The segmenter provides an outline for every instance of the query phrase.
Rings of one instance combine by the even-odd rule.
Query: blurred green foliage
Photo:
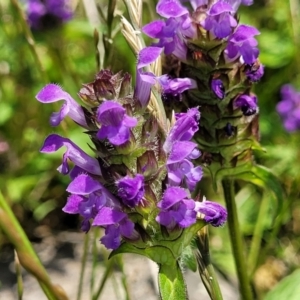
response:
[[[37,92],[48,82],[58,83],[78,101],[77,93],[82,84],[92,81],[97,71],[96,53],[93,23],[86,14],[83,2],[74,0],[75,18],[61,27],[54,30],[43,32],[33,32],[35,43],[34,49],[44,69],[40,69],[26,38],[19,13],[9,0],[3,0],[0,5],[0,189],[13,208],[16,215],[30,236],[34,235],[33,229],[39,224],[48,225],[54,230],[76,227],[77,219],[72,222],[60,211],[67,196],[65,190],[69,179],[54,171],[60,163],[62,152],[52,155],[39,154],[39,149],[48,134],[54,132],[68,136],[88,152],[90,150],[80,130],[69,120],[64,121],[61,127],[51,128],[48,121],[51,113],[60,107],[60,103],[49,105],[43,105],[34,99]],[[256,0],[253,6],[243,7],[240,11],[241,22],[255,26],[262,32],[258,39],[261,52],[260,57],[265,67],[265,77],[254,87],[259,99],[261,142],[266,149],[265,153],[258,153],[256,158],[259,163],[272,169],[280,179],[286,191],[286,196],[282,221],[279,225],[277,238],[268,245],[270,232],[275,219],[272,201],[267,205],[262,234],[262,247],[268,246],[265,254],[259,258],[258,268],[253,278],[257,289],[257,297],[260,298],[287,274],[300,267],[299,251],[300,247],[300,204],[299,200],[300,172],[300,132],[291,133],[285,132],[275,108],[279,98],[280,87],[286,83],[291,83],[300,89],[300,11],[298,1]],[[110,68],[114,71],[124,70],[134,75],[136,59],[121,34],[120,29],[119,15],[126,14],[122,1],[118,2],[111,33],[101,18],[96,28],[101,36],[100,41],[109,51],[99,53],[105,56],[105,67]],[[239,182],[237,186],[237,199],[242,230],[248,243],[253,235],[263,196],[262,191],[249,184]],[[227,278],[232,278],[234,271],[227,230],[212,230],[211,247],[213,251],[213,258],[219,269]],[[293,289],[297,286],[298,270],[279,284],[265,299],[287,299],[287,289]],[[209,198],[217,200],[221,196],[215,194],[205,180],[202,188]],[[281,261],[285,267],[279,275],[271,272],[270,264],[275,262]],[[145,1],[145,23],[150,21],[148,11],[154,12],[154,1]],[[107,1],[97,0],[98,8],[105,12]],[[277,297],[282,292],[283,298]]]

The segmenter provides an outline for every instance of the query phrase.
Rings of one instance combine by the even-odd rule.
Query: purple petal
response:
[[[121,179],[117,182],[118,192],[118,196],[121,198],[125,205],[127,205],[131,207],[134,207],[139,204],[139,203],[144,195],[144,178],[142,175],[138,174],[133,178],[129,178],[131,177],[127,176]]]
[[[129,238],[131,238],[134,231],[134,224],[131,220],[127,219],[125,220],[123,220],[120,224],[120,232],[122,236]]]
[[[155,84],[156,80],[154,74],[149,72],[142,72],[139,70],[137,70],[136,75],[136,83],[134,93],[134,98],[138,100],[142,107],[143,108],[147,106],[150,99],[151,89],[151,87]]]
[[[179,162],[189,156],[193,150],[194,150],[197,145],[196,143],[188,141],[176,141],[173,145],[172,150],[170,154],[168,159],[167,164],[171,164]]]
[[[245,116],[249,116],[254,114],[257,113],[258,108],[257,103],[257,97],[253,95],[252,96],[246,95],[241,95],[235,100],[234,105],[236,107],[241,108],[242,111]]]
[[[66,213],[73,214],[79,214],[79,206],[82,201],[84,201],[84,198],[78,195],[70,195],[68,198],[66,205],[61,209]]]
[[[183,199],[187,197],[187,193],[184,189],[177,187],[168,187],[163,196],[161,201],[159,203],[158,201],[157,207],[164,209],[167,209],[171,207],[182,200]]]
[[[154,47],[145,47],[147,48],[143,48],[139,53],[138,58],[138,63],[137,65],[138,69],[143,68],[141,67],[147,66],[155,61],[160,55],[163,49],[164,48]]]
[[[119,103],[111,101],[104,101],[99,107],[97,111],[97,119],[102,125],[107,126],[120,126],[123,120],[124,116],[126,112],[125,110]]]
[[[230,42],[236,43],[240,43],[243,42],[256,35],[259,35],[260,33],[256,28],[248,25],[240,25],[236,30],[232,36],[230,38]]]
[[[107,207],[103,207],[98,213],[94,219],[92,226],[104,226],[116,224],[120,223],[121,220],[127,217],[128,216],[124,213],[120,211],[116,210],[112,208]]]
[[[181,4],[178,0],[160,0],[157,5],[156,8],[157,13],[162,16],[166,18],[174,17],[178,17],[188,13],[188,10],[183,6]]]
[[[120,245],[121,242],[120,229],[119,227],[114,225],[109,225],[105,230],[105,236],[100,239],[101,243],[108,249],[117,249]]]
[[[196,211],[197,211],[205,215],[204,220],[208,223],[209,223],[213,226],[217,227],[221,226],[226,222],[227,218],[227,212],[225,208],[219,204],[214,202],[209,201],[206,201],[202,202],[196,202]]]
[[[60,136],[56,134],[51,134],[45,140],[40,152],[45,153],[50,153],[55,152],[64,146],[68,149],[67,150],[64,155],[64,159],[63,164],[61,169],[68,171],[68,168],[66,158],[70,160],[77,166],[81,168],[87,172],[97,175],[101,175],[100,167],[97,159],[93,158],[88,155],[70,140],[66,138]]]
[[[84,112],[79,104],[67,93],[62,90],[58,85],[52,84],[48,84],[38,93],[36,97],[39,102],[45,103],[49,103],[56,102],[61,100],[65,100],[65,102],[62,106],[60,111],[56,113],[53,113],[50,119],[50,123],[53,127],[59,125],[62,120],[68,115],[76,122],[82,126],[88,128],[85,118]]]
[[[174,125],[171,129],[169,134],[166,139],[165,144],[164,142],[163,148],[166,153],[170,153],[171,150],[175,141],[187,141],[191,139],[195,133],[199,129],[198,124],[198,122],[200,118],[200,113],[198,109],[199,108],[191,108],[185,113],[177,114],[177,119]]]
[[[223,98],[224,100],[225,94],[225,90],[222,80],[218,79],[213,79],[211,82],[211,88],[214,93],[218,98],[222,100]]]
[[[95,180],[90,176],[86,174],[81,174],[75,178],[69,185],[67,188],[67,191],[73,194],[80,195],[87,195],[99,190],[102,190],[103,188],[102,184]]]
[[[195,80],[188,78],[180,78],[170,79],[168,75],[163,75],[157,78],[162,87],[164,93],[171,94],[175,96],[182,93],[187,90],[197,88],[197,84]]]
[[[230,4],[223,1],[218,1],[220,2],[216,2],[210,9],[208,13],[210,16],[214,16],[219,15],[225,12],[235,12]]]
[[[146,25],[142,28],[142,31],[150,37],[153,38],[157,38],[161,37],[159,35],[163,29],[165,25],[165,22],[160,20],[156,20]]]

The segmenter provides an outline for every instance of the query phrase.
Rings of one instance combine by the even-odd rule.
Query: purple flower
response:
[[[63,211],[70,214],[80,214],[84,219],[82,223],[81,229],[86,232],[88,232],[90,228],[90,220],[94,218],[98,213],[101,208],[107,203],[107,197],[103,191],[104,187],[97,181],[92,178],[86,174],[81,174],[72,181],[69,185],[67,189],[68,192],[72,193],[68,198],[66,205],[63,207]]]
[[[212,6],[207,12],[207,18],[200,23],[207,31],[212,31],[215,36],[220,39],[227,37],[231,34],[232,28],[237,26],[237,21],[232,15],[234,12],[232,6],[224,1],[219,1],[212,5]]]
[[[166,226],[169,229],[173,229],[177,225],[182,228],[188,227],[196,222],[196,217],[195,204],[194,200],[188,198],[187,192],[183,189],[179,187],[168,187],[165,192],[160,202],[158,202],[157,207],[161,209],[155,220],[162,225]]]
[[[214,93],[218,98],[222,100],[223,98],[224,100],[225,94],[225,90],[222,80],[218,79],[212,79],[211,84],[211,88]]]
[[[257,60],[251,65],[246,65],[245,68],[245,73],[249,81],[250,80],[252,82],[256,82],[260,80],[264,73],[264,66]]]
[[[99,240],[104,244],[107,249],[116,249],[120,246],[121,240],[121,236],[130,239],[134,238],[135,233],[134,230],[134,223],[128,219],[127,214],[116,209],[107,207],[103,207],[98,213],[94,219],[92,226],[100,226],[105,228],[105,235]]]
[[[178,96],[176,95],[181,94],[185,91],[189,89],[193,89],[197,88],[197,84],[195,80],[188,78],[178,78],[170,79],[168,75],[163,75],[157,78],[162,87],[163,91],[163,93],[167,94],[171,94],[174,96]]]
[[[281,87],[281,101],[277,104],[276,109],[283,121],[284,126],[287,131],[292,132],[300,129],[300,93],[295,90],[291,85],[288,84]]]
[[[145,192],[144,187],[144,178],[142,175],[138,174],[133,178],[129,178],[131,177],[127,176],[121,179],[117,182],[118,191],[118,195],[122,200],[124,204],[130,207],[134,207],[139,204],[143,197]]]
[[[252,65],[256,60],[259,54],[259,51],[257,47],[257,42],[254,36],[261,33],[254,27],[246,25],[240,25],[233,34],[229,37],[228,44],[225,50],[225,54],[228,59],[232,61],[236,59],[241,55],[243,60],[246,64]]]
[[[257,102],[257,97],[253,95],[244,95],[246,94],[239,96],[234,102],[234,106],[237,108],[241,108],[242,111],[245,116],[249,116],[257,113],[258,109]]]
[[[200,114],[197,108],[192,108],[186,113],[176,114],[177,119],[165,141],[163,148],[166,154],[168,154],[167,164],[168,176],[168,183],[171,185],[184,185],[191,191],[195,190],[196,184],[202,179],[203,172],[201,167],[195,167],[190,160],[198,158],[201,154],[197,148],[197,144],[190,141],[190,140],[198,129],[198,122],[200,118]]]
[[[33,29],[49,29],[69,20],[73,17],[73,13],[71,9],[71,4],[70,0],[43,0],[45,1],[37,0],[28,0],[27,15],[28,21],[30,25]]]
[[[195,210],[200,213],[205,215],[204,218],[205,221],[213,226],[217,227],[221,226],[226,222],[227,218],[227,213],[226,209],[219,204],[214,202],[208,201],[204,200],[206,201],[200,202],[196,202],[196,206]]]
[[[51,134],[45,140],[40,152],[45,153],[50,153],[55,152],[61,148],[61,147],[65,146],[67,149],[63,156],[63,160],[62,165],[57,169],[63,174],[69,174],[68,158],[70,160],[77,166],[89,173],[97,175],[101,175],[100,167],[97,159],[93,158],[88,155],[70,140],[67,138],[62,137],[56,134]]]
[[[191,192],[195,189],[197,183],[202,179],[203,173],[201,166],[195,167],[190,160],[198,158],[201,154],[197,148],[197,144],[189,141],[176,141],[173,145],[172,149],[167,161],[168,179],[168,183],[173,186],[177,185],[183,186],[183,182]]]
[[[154,43],[153,46],[164,48],[164,53],[168,55],[172,53],[179,58],[186,59],[187,48],[183,42],[184,37],[194,37],[196,33],[195,29],[188,15],[177,18],[171,18],[165,21],[159,20],[154,21],[146,25],[142,28],[143,32],[152,38],[159,39],[158,43]]]
[[[59,112],[53,113],[50,118],[50,124],[53,126],[58,126],[61,122],[67,115],[80,125],[86,128],[88,128],[84,113],[82,107],[67,93],[61,89],[58,85],[54,84],[48,84],[36,95],[36,99],[40,102],[45,103],[49,103],[56,102],[61,100],[65,100],[65,102],[62,106]]]
[[[133,117],[129,117],[126,113],[126,111],[119,103],[111,101],[106,101],[100,105],[97,111],[97,121],[102,125],[98,132],[96,136],[100,139],[104,139],[107,138],[111,144],[116,145],[121,145],[127,142],[130,138],[130,128],[137,126],[137,119]]]
[[[165,141],[163,148],[166,153],[170,153],[174,143],[177,141],[188,141],[192,138],[195,133],[199,129],[198,124],[200,117],[200,113],[198,109],[199,108],[190,108],[186,113],[182,113],[176,114],[176,121]]]

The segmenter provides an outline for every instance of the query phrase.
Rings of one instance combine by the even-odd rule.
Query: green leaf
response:
[[[187,246],[184,250],[182,254],[181,261],[184,267],[185,265],[186,267],[194,272],[198,271],[197,270],[197,262],[195,256],[191,247],[192,246]]]
[[[277,300],[282,299],[295,300],[299,300],[300,290],[299,280],[300,276],[300,269],[298,269],[278,283],[265,297],[264,299],[267,300]]]
[[[273,199],[274,199],[278,200],[274,203],[274,211],[276,212],[275,215],[277,215],[282,209],[284,198],[284,193],[283,189],[279,180],[272,172],[272,171],[265,167],[258,165],[254,165],[249,172],[242,173],[236,175],[236,178],[241,179],[245,181],[250,182],[258,186],[268,190],[273,195]]]
[[[178,263],[174,259],[174,265],[170,266],[171,265],[161,265],[159,271],[158,277],[160,294],[162,300],[181,300],[188,299],[186,287],[183,275]]]

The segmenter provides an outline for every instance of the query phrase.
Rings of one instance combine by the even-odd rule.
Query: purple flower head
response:
[[[227,212],[225,208],[219,204],[214,202],[208,201],[204,201],[202,202],[196,202],[196,206],[195,210],[200,213],[205,215],[204,218],[205,221],[215,227],[223,226],[227,219]]]
[[[281,101],[277,104],[276,109],[283,121],[284,126],[287,131],[292,132],[300,129],[300,93],[295,90],[291,85],[288,84],[281,87]]]
[[[233,34],[229,37],[228,44],[225,50],[225,54],[229,60],[233,61],[234,60],[241,56],[243,60],[246,64],[251,65],[255,62],[259,54],[259,51],[257,47],[257,42],[254,36],[261,33],[254,27],[246,25],[240,25]]]
[[[194,200],[188,198],[187,192],[183,189],[178,187],[168,187],[165,192],[163,196],[161,201],[156,205],[160,208],[160,212],[156,218],[156,221],[161,224],[172,230],[177,225],[182,228],[188,227],[196,222],[196,217],[195,204]]]
[[[168,75],[163,75],[158,78],[158,80],[162,87],[163,91],[163,93],[168,94],[172,94],[173,96],[177,96],[178,94],[182,94],[185,90],[197,88],[197,84],[195,80],[188,78],[180,78],[170,79]]]
[[[214,93],[218,98],[222,100],[223,98],[224,100],[225,94],[225,88],[223,84],[222,80],[218,79],[212,79],[211,84],[211,88]]]
[[[121,179],[117,182],[118,191],[118,195],[122,200],[124,204],[130,207],[134,207],[139,204],[143,197],[145,192],[144,187],[144,178],[142,175],[138,174],[133,178],[127,176]]]
[[[58,126],[61,122],[67,115],[80,125],[83,127],[88,128],[83,110],[81,106],[67,93],[62,90],[58,85],[54,84],[48,84],[36,95],[36,99],[40,102],[45,103],[49,103],[56,102],[61,100],[65,100],[65,101],[61,108],[59,112],[52,113],[50,118],[50,122],[51,126]]]
[[[107,138],[111,144],[116,145],[121,145],[127,142],[130,138],[130,128],[137,126],[137,119],[133,117],[129,117],[126,113],[126,111],[119,103],[111,101],[106,101],[100,105],[97,111],[97,121],[102,125],[98,132],[96,136],[100,139],[104,139]]]
[[[245,94],[240,96],[235,100],[234,105],[236,108],[240,108],[245,116],[249,116],[257,113],[258,109],[257,102],[257,97],[253,95],[245,95]]]
[[[107,249],[117,249],[120,245],[122,236],[130,239],[134,237],[134,223],[128,219],[127,214],[116,209],[107,207],[103,207],[98,213],[94,219],[92,226],[100,226],[105,228],[105,235],[99,240],[104,244]]]
[[[70,0],[43,0],[45,1],[37,0],[28,0],[27,15],[28,21],[30,25],[33,29],[50,29],[64,22],[69,21],[73,17],[73,13],[71,9],[71,4]]]
[[[97,159],[93,158],[88,155],[70,140],[66,138],[60,136],[56,134],[51,134],[45,140],[40,152],[45,153],[50,153],[55,152],[61,148],[61,147],[65,146],[67,149],[63,156],[63,160],[62,165],[57,169],[63,174],[69,174],[68,158],[70,160],[77,166],[89,173],[97,175],[101,175],[100,167]]]
[[[198,109],[199,108],[191,108],[185,113],[176,114],[177,119],[169,134],[166,139],[165,144],[164,142],[163,148],[166,153],[170,153],[174,143],[177,141],[188,141],[192,138],[195,133],[199,129],[198,124],[200,117],[200,113]]]
[[[200,23],[207,31],[212,31],[215,36],[220,39],[227,37],[231,34],[232,28],[237,26],[237,21],[231,14],[235,12],[231,5],[224,1],[219,1],[212,5],[212,6],[207,12],[207,18]]]
[[[245,73],[249,81],[250,80],[251,82],[255,82],[259,81],[264,74],[264,66],[257,60],[254,64],[250,65],[246,65],[245,69]]]

